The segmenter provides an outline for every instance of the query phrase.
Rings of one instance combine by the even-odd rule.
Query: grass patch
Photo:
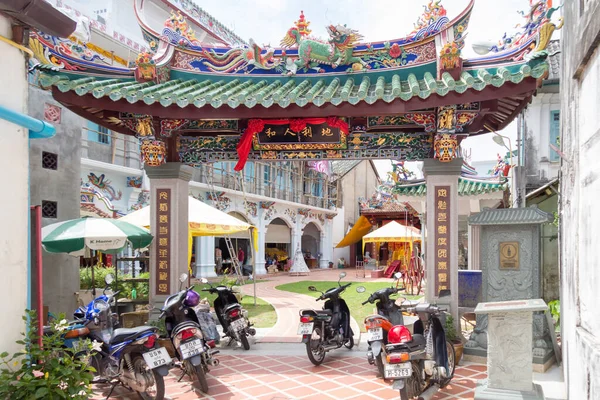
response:
[[[352,315],[360,326],[361,332],[365,332],[363,321],[366,316],[372,314],[375,308],[375,304],[371,304],[361,305],[361,303],[367,300],[371,293],[383,288],[391,286],[392,282],[352,282],[352,285],[345,290],[341,296],[346,302]],[[323,292],[338,285],[336,281],[300,281],[281,285],[274,287],[279,290],[308,295],[317,298],[321,294],[317,292],[310,292],[307,286],[314,286],[319,290]],[[393,296],[392,299],[400,297],[405,297],[412,300],[417,299],[423,296],[414,296],[406,295],[400,291],[397,296]],[[356,287],[363,286],[367,289],[365,293],[356,293]],[[324,302],[319,302],[319,306],[315,302],[315,308],[319,308],[323,306]]]
[[[273,306],[269,303],[257,297],[255,307],[253,296],[248,295],[244,295],[241,302],[242,307],[248,311],[248,317],[255,328],[269,328],[274,326],[277,320],[277,315]],[[211,294],[207,292],[202,292],[201,289],[210,287],[203,285],[197,285],[195,289],[200,293],[201,298],[207,298],[212,307],[217,296],[217,294]]]

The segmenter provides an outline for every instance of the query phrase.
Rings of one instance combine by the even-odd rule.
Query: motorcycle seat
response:
[[[239,308],[242,306],[238,303],[228,304],[224,309],[223,312],[226,313],[231,310],[235,308]]]
[[[330,316],[333,315],[333,311],[331,310],[315,310],[318,315],[326,316]]]
[[[145,332],[153,332],[157,331],[157,328],[152,326],[138,326],[140,327],[128,328],[119,328],[114,330],[110,340],[110,344],[118,343],[119,342],[123,342],[134,339],[138,336]]]

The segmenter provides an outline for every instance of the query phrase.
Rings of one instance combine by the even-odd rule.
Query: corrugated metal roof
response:
[[[536,207],[527,207],[525,208],[489,209],[485,209],[481,212],[469,217],[468,221],[470,225],[499,225],[532,224],[540,224],[550,222],[553,220],[552,215],[541,210]]]

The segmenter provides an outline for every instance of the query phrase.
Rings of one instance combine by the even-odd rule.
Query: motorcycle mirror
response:
[[[208,283],[208,280],[205,278],[201,278],[201,283],[206,284]]]
[[[344,278],[346,275],[346,273],[345,272],[341,272],[339,275],[340,279]]]
[[[182,273],[179,278],[179,280],[182,284],[183,283],[188,279],[188,275],[184,273]]]
[[[315,286],[309,286],[308,289],[309,291],[316,292],[318,291]]]
[[[395,279],[400,279],[402,276],[403,275],[399,272],[396,272],[394,275]]]
[[[359,286],[356,288],[356,292],[359,293],[364,293],[366,290],[367,289],[363,286]]]
[[[105,277],[105,282],[107,286],[113,283],[114,281],[114,275],[110,274],[107,274]]]

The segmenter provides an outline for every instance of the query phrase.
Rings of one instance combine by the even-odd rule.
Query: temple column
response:
[[[215,269],[216,264],[215,259],[215,237],[210,236],[194,237],[196,248],[196,265],[195,276],[198,278],[211,278],[217,276]]]
[[[266,275],[267,271],[265,266],[266,262],[265,252],[267,227],[263,225],[263,228],[259,230],[258,237],[258,251],[256,257],[254,266],[256,275]]]
[[[150,199],[151,231],[154,238],[150,251],[150,304],[160,308],[167,297],[178,290],[179,284],[179,276],[183,273],[188,273],[188,208],[189,182],[192,178],[193,168],[179,163],[170,162],[157,167],[146,167],[146,172],[150,182]]]
[[[426,223],[427,230],[426,257],[427,282],[426,291],[426,298],[428,302],[436,302],[440,304],[448,303],[456,324],[458,324],[458,190],[458,181],[463,163],[463,159],[455,159],[449,162],[441,162],[436,159],[425,159],[423,167],[423,172],[425,176],[427,188],[426,207],[427,212]],[[449,302],[446,297],[440,300],[439,295],[441,290],[450,290]]]
[[[291,246],[292,246],[290,255],[292,259],[293,260],[297,251],[302,250],[301,241],[303,230],[299,228],[297,226],[292,228],[291,233]]]
[[[321,256],[319,260],[319,267],[323,269],[328,268],[328,264],[330,259],[327,240],[328,236],[326,232],[322,231],[321,233],[320,231],[320,237],[319,252]]]

